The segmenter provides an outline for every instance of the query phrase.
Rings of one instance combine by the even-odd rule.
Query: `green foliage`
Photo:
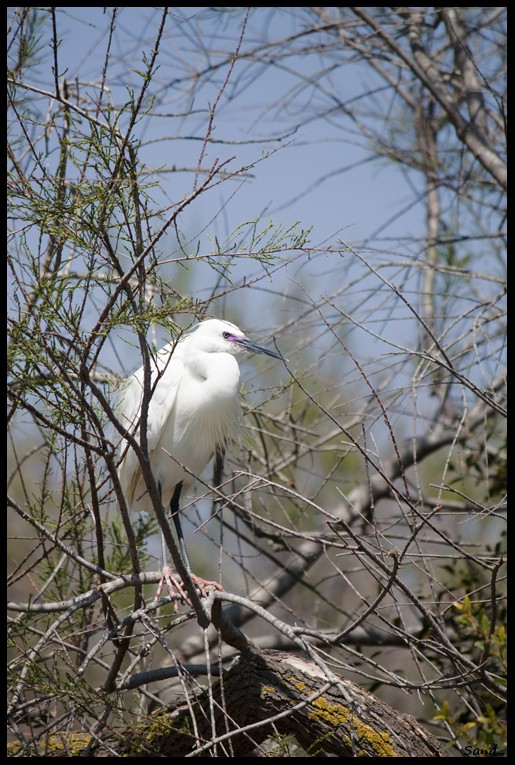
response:
[[[507,647],[505,621],[504,623],[505,610],[501,609],[500,615],[496,612],[496,620],[492,623],[491,616],[482,602],[473,603],[467,594],[461,601],[454,604],[454,608],[459,615],[454,619],[460,633],[467,642],[472,642],[473,649],[479,652],[478,658],[487,670],[498,676],[498,680],[501,684],[506,685],[507,669],[507,658],[506,653]]]
[[[210,490],[210,477],[196,485],[207,498],[185,510],[202,538],[192,557],[212,572],[220,559],[239,598],[223,611],[258,640],[300,646],[316,651],[320,669],[353,677],[382,696],[395,691],[409,712],[416,695],[460,746],[484,750],[505,745],[506,626],[503,523],[508,470],[504,417],[505,314],[503,189],[493,170],[503,164],[505,9],[458,8],[253,8],[247,19],[245,8],[205,9],[179,20],[181,9],[149,9],[146,28],[127,31],[114,9],[92,9],[102,37],[86,65],[95,74],[68,71],[61,55],[67,32],[75,23],[75,8],[8,8],[8,204],[9,558],[11,594],[8,645],[12,732],[30,747],[46,731],[62,733],[74,727],[101,736],[161,701],[152,680],[124,687],[126,679],[167,666],[181,670],[174,692],[182,699],[198,692],[198,681],[185,667],[229,655],[216,629],[203,634],[183,603],[172,620],[128,579],[137,563],[142,573],[158,567],[147,546],[158,527],[154,516],[124,514],[123,498],[115,494],[122,430],[115,403],[125,371],[140,366],[145,342],[149,353],[205,315],[222,315],[249,328],[275,328],[288,368],[268,370],[263,359],[243,373],[245,422],[250,435],[227,456],[220,493]],[[408,203],[387,199],[388,221],[376,230],[376,209],[364,209],[364,238],[350,247],[319,232],[313,245],[311,219],[290,206],[292,224],[258,211],[279,204],[274,192],[235,218],[228,214],[234,186],[286,147],[303,153],[301,162],[308,189],[332,183],[335,176],[386,159],[392,179],[408,179]],[[466,115],[468,83],[456,58],[465,51],[489,127],[479,151],[467,145],[467,131],[452,123],[452,113]],[[352,142],[352,168],[335,151],[328,175],[308,176],[319,145]],[[289,83],[275,103],[254,98],[253,83],[278,71]],[[303,752],[290,736],[274,736],[264,756],[318,756],[325,742]],[[355,187],[344,178],[338,190],[335,230],[348,224],[345,200]],[[404,214],[414,206],[429,230],[415,235],[405,229]],[[250,117],[237,137],[230,119],[243,105]],[[445,13],[467,27],[458,47]],[[107,596],[102,582],[122,576],[123,589]],[[439,77],[424,80],[422,48]],[[335,134],[320,136],[319,125],[336,127]],[[402,231],[393,242],[392,223]],[[280,33],[274,42],[275,13]]]
[[[9,33],[13,32],[13,27],[19,26],[19,45],[10,51],[8,59],[8,75],[10,79],[16,79],[29,70],[38,66],[46,53],[45,30],[49,13],[43,9],[18,8],[12,18],[10,23]]]
[[[252,260],[259,264],[268,275],[271,268],[279,261],[287,261],[293,251],[304,248],[308,243],[311,229],[301,229],[299,221],[288,227],[281,223],[277,224],[271,220],[264,225],[259,217],[254,220],[245,222],[239,225],[221,242],[216,238],[211,239],[213,246],[213,253],[208,256],[207,260],[215,271],[221,274],[230,284],[230,272],[238,265],[240,260]]]
[[[105,539],[106,547],[109,553],[109,568],[115,571],[130,572],[132,564],[122,524],[117,514],[112,514],[104,522]],[[134,532],[136,547],[142,552],[141,563],[144,567],[150,559],[148,555],[144,553],[148,540],[158,533],[159,528],[155,517],[147,514],[134,514],[132,526]]]
[[[501,601],[494,611],[495,621],[492,621],[492,613],[489,602],[473,601],[469,595],[465,595],[460,601],[456,601],[453,606],[452,622],[456,632],[455,640],[461,647],[464,655],[468,655],[481,665],[483,671],[488,673],[500,687],[505,687],[507,682],[507,633],[505,625],[506,613]],[[453,732],[458,743],[468,751],[475,750],[486,755],[493,748],[502,752],[506,750],[507,740],[507,723],[504,703],[493,690],[483,696],[480,703],[470,705],[465,708],[461,705],[452,704],[446,698],[440,705],[434,719],[445,722]],[[474,577],[474,584],[478,584],[482,577]]]
[[[449,702],[445,700],[433,719],[437,721],[445,722],[455,735],[456,739],[466,752],[476,750],[486,756],[493,750],[502,753],[506,753],[507,743],[507,723],[491,705],[487,704],[483,713],[478,715],[468,714],[455,715],[451,713]]]

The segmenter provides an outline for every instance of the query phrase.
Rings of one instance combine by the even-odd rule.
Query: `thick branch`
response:
[[[454,99],[445,89],[442,84],[441,77],[421,42],[415,14],[401,7],[397,8],[397,12],[406,21],[412,56],[411,58],[401,46],[376,19],[360,7],[352,7],[352,11],[369,26],[410,69],[445,111],[459,138],[478,160],[487,172],[492,176],[502,189],[507,190],[507,170],[506,165],[472,123],[467,121],[461,113]]]
[[[112,754],[133,757],[150,756],[181,757],[190,755],[235,757],[248,755],[274,732],[286,736],[293,736],[301,746],[312,754],[326,753],[344,757],[355,756],[386,757],[449,757],[449,752],[411,717],[401,714],[365,690],[342,678],[335,682],[329,680],[315,663],[284,652],[270,651],[262,653],[248,649],[242,653],[220,683],[215,685],[211,694],[206,690],[187,703],[183,702],[167,707],[135,726],[109,733],[94,742],[83,733],[78,737],[67,733],[41,740],[30,756],[44,751],[47,756],[82,756],[89,745],[89,756],[103,757]]]

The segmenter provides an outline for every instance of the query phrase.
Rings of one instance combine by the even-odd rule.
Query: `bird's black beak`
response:
[[[245,351],[257,354],[265,355],[282,360],[284,360],[282,356],[279,352],[267,348],[247,338],[238,339],[234,340],[235,344]]]

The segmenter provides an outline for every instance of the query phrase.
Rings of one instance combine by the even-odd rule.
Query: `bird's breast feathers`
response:
[[[200,474],[218,448],[230,438],[237,438],[240,412],[239,393],[239,367],[235,358],[227,353],[200,354],[192,361],[175,354],[163,364],[164,356],[160,356],[152,370],[151,394],[148,406],[147,427],[148,452],[154,474],[163,487],[163,501],[168,501],[175,484],[182,480],[185,486],[193,482],[192,476],[179,467],[183,465],[196,476]],[[144,388],[142,369],[132,377],[126,392],[121,414],[124,425],[138,437],[139,421]],[[131,505],[145,490],[136,456],[130,448],[120,468],[120,478],[127,491]]]

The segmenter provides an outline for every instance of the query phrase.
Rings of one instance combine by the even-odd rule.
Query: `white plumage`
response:
[[[147,433],[150,465],[160,491],[164,508],[171,504],[178,533],[182,537],[177,511],[180,492],[192,485],[214,455],[217,449],[223,453],[226,440],[236,434],[240,412],[240,370],[234,354],[247,351],[282,358],[279,354],[249,340],[237,326],[226,321],[213,319],[203,321],[176,343],[167,344],[151,358],[151,396],[148,408]],[[126,501],[133,510],[151,510],[152,506],[147,493],[138,458],[133,450],[124,445],[125,453],[118,470],[120,482]],[[143,391],[143,366],[127,380],[118,411],[121,424],[139,440],[139,429]],[[187,556],[185,562],[189,569]]]

